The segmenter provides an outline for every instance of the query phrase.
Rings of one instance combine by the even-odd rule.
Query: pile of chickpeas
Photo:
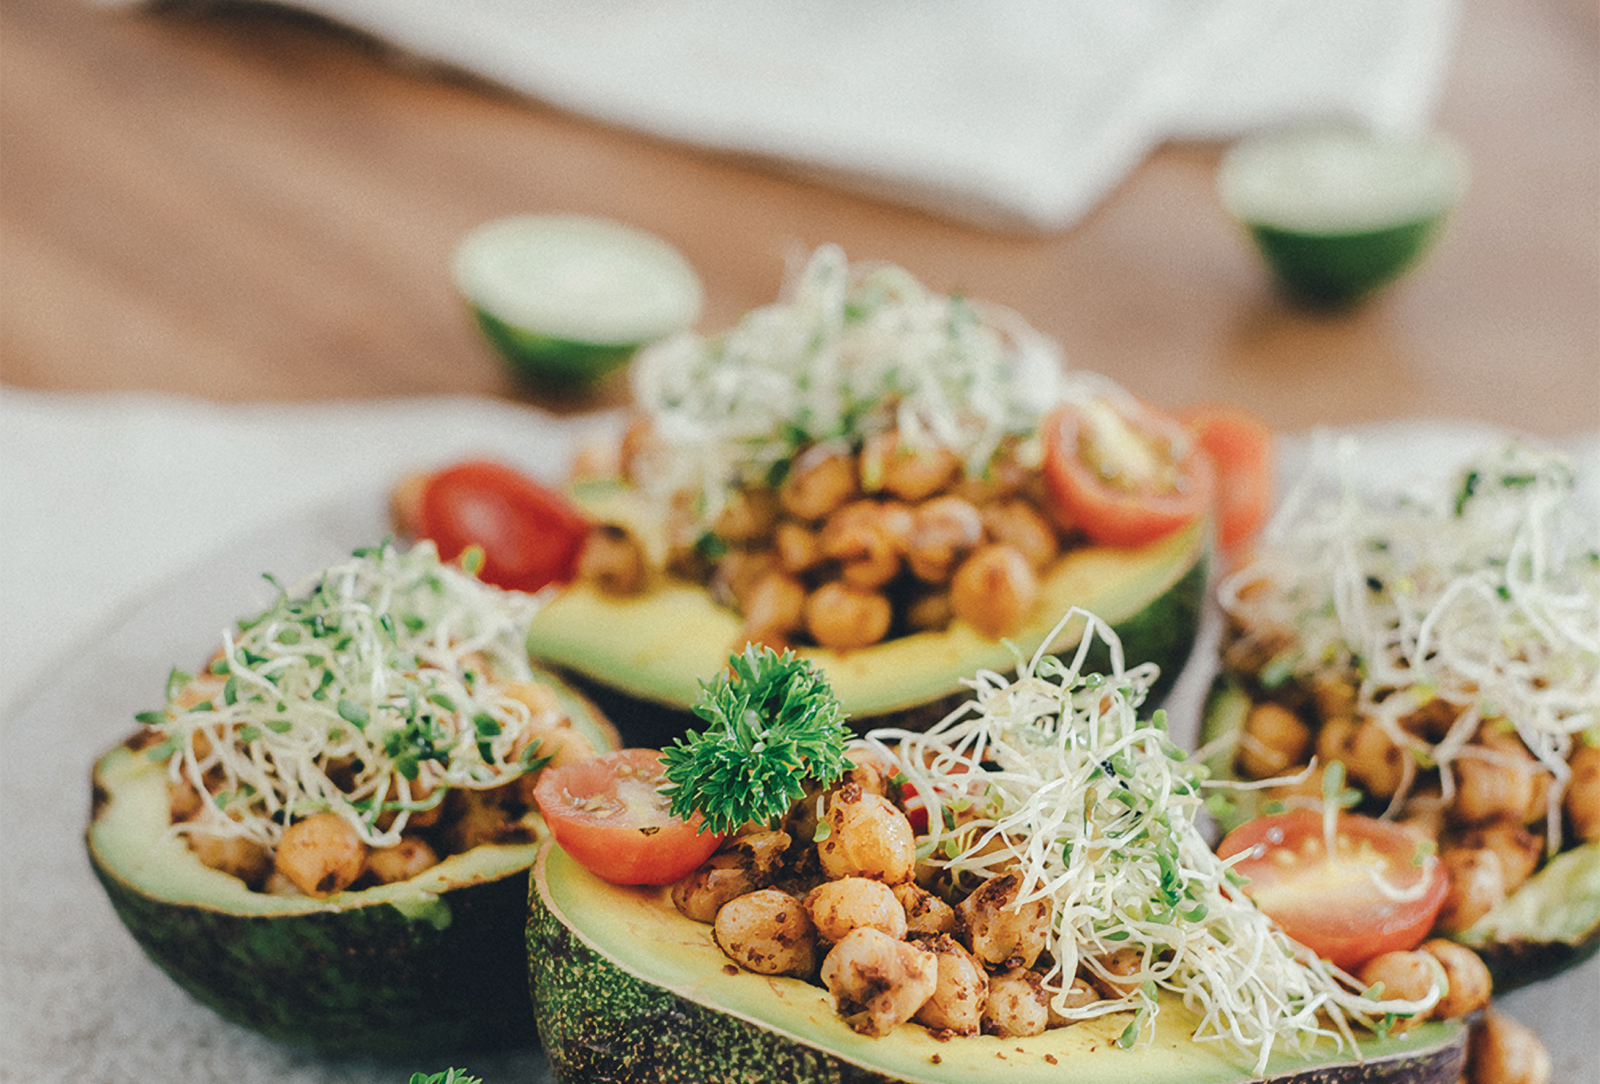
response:
[[[668,561],[674,571],[707,582],[717,598],[742,614],[742,637],[778,647],[805,643],[847,651],[913,632],[942,629],[957,618],[995,639],[1015,632],[1036,604],[1041,574],[1080,536],[1049,509],[1038,470],[1020,462],[1017,444],[1003,446],[981,478],[968,477],[959,458],[947,449],[910,449],[893,429],[870,436],[856,452],[820,444],[801,450],[778,487],[734,491],[709,529],[723,551],[710,557],[686,520],[674,525],[681,540]],[[618,526],[596,530],[580,562],[580,576],[610,593],[641,591],[646,581],[637,544]]]
[[[436,806],[410,813],[397,844],[381,848],[369,846],[346,818],[328,810],[287,823],[275,848],[242,836],[220,834],[198,826],[197,817],[224,785],[216,766],[215,735],[198,728],[189,738],[198,763],[205,771],[206,795],[186,778],[169,785],[169,815],[201,862],[242,881],[251,889],[265,894],[322,898],[346,890],[409,880],[448,857],[486,843],[527,843],[535,838],[524,816],[535,808],[533,792],[539,773],[526,773],[490,789],[449,788]],[[532,720],[522,740],[522,747],[537,742],[540,755],[559,765],[588,759],[596,753],[584,735],[572,729],[548,685],[530,682],[510,682],[499,686],[500,693],[527,706]],[[189,707],[220,694],[223,680],[204,673],[179,695],[175,706]],[[331,782],[348,791],[357,766],[347,762],[323,766]],[[166,734],[153,726],[138,732],[127,744],[136,750],[154,747],[165,740]],[[412,800],[423,801],[433,792],[424,783],[410,782]],[[393,826],[394,813],[384,813],[376,823],[381,831]]]
[[[1356,674],[1333,672],[1264,689],[1260,673],[1273,655],[1291,645],[1286,630],[1250,629],[1234,617],[1224,643],[1223,666],[1253,697],[1234,758],[1238,773],[1249,779],[1266,779],[1304,772],[1314,757],[1319,765],[1341,762],[1349,785],[1359,789],[1374,811],[1386,810],[1403,791],[1396,817],[1436,844],[1451,886],[1435,928],[1446,936],[1464,931],[1528,879],[1545,859],[1552,776],[1505,720],[1486,719],[1444,768],[1420,764],[1413,748],[1399,744],[1380,721],[1359,713]],[[1571,844],[1600,840],[1600,749],[1579,738],[1567,759],[1570,776],[1560,801],[1564,839]],[[1402,730],[1424,748],[1445,738],[1467,706],[1433,697],[1400,718]],[[1322,783],[1320,769],[1298,784],[1266,790],[1268,800],[1321,799]],[[1446,801],[1439,772],[1450,771],[1453,787]]]
[[[779,827],[750,830],[731,837],[707,863],[671,888],[672,901],[685,917],[711,925],[714,940],[728,958],[753,973],[796,977],[819,984],[831,992],[847,1025],[874,1038],[912,1021],[941,1038],[982,1034],[1023,1038],[1074,1023],[1058,1009],[1043,981],[1050,961],[1051,912],[1048,899],[1018,903],[1022,880],[1014,871],[967,882],[916,862],[914,830],[885,771],[870,760],[860,760],[839,785],[797,803]],[[1447,975],[1452,994],[1433,1014],[1459,1016],[1482,1008],[1488,997],[1489,975],[1476,955],[1449,942],[1437,942],[1414,954],[1427,961],[1426,976]],[[1127,947],[1084,964],[1066,992],[1066,1010],[1129,995],[1138,988],[1143,951]],[[1375,961],[1374,980],[1384,978],[1391,997],[1425,996],[1412,981],[1417,962],[1404,953]],[[828,823],[816,843],[819,815]]]

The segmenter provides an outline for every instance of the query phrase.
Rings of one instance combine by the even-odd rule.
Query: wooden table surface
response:
[[[1297,312],[1275,296],[1254,253],[1214,200],[1215,146],[1162,148],[1076,228],[1040,237],[991,233],[794,179],[758,165],[604,127],[390,54],[370,41],[310,18],[252,5],[109,11],[80,0],[7,0],[0,18],[0,381],[13,386],[70,390],[157,389],[223,400],[370,398],[433,393],[516,394],[468,322],[447,281],[451,247],[475,223],[507,212],[567,210],[613,216],[663,234],[688,255],[707,281],[706,330],[776,296],[785,256],[833,240],[853,258],[897,261],[934,287],[1006,303],[1061,341],[1071,364],[1104,372],[1160,404],[1226,399],[1284,429],[1410,416],[1470,417],[1555,437],[1600,425],[1600,9],[1592,0],[1467,0],[1438,122],[1468,149],[1473,185],[1434,251],[1414,274],[1367,306],[1338,317]],[[627,394],[619,382],[598,397],[609,405]]]

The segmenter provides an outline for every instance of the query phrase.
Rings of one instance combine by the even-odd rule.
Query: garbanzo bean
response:
[[[1482,959],[1470,949],[1458,943],[1437,937],[1422,944],[1419,949],[1434,957],[1442,968],[1447,984],[1446,992],[1435,1005],[1431,1014],[1434,1019],[1450,1019],[1464,1016],[1487,1005],[1492,991],[1492,976]]]
[[[915,842],[913,830],[904,813],[884,797],[864,792],[859,784],[847,783],[831,796],[827,804],[828,836],[817,844],[819,858],[824,872],[831,878],[854,876],[872,878],[892,885],[911,880],[915,863]]]
[[[983,540],[983,525],[981,515],[973,504],[959,497],[947,495],[933,498],[916,506],[907,551],[907,561],[912,571],[918,578],[930,583],[946,583],[963,557]]]
[[[859,494],[855,464],[852,457],[817,446],[804,453],[797,459],[779,490],[779,500],[784,510],[800,521],[818,522]]]
[[[1049,1025],[1049,998],[1039,975],[1032,970],[1016,967],[999,972],[990,977],[988,996],[982,1014],[982,1031],[1003,1038],[1026,1037],[1042,1034]]]
[[[726,956],[744,968],[762,974],[808,976],[814,971],[816,939],[814,930],[804,907],[798,899],[776,888],[767,888],[748,893],[729,901],[718,910],[713,925],[713,937]]]
[[[1568,760],[1571,775],[1563,799],[1563,807],[1574,835],[1585,842],[1600,841],[1600,746],[1590,745],[1580,740]]]
[[[914,1020],[936,1031],[961,1035],[976,1035],[984,1022],[984,1011],[988,1001],[989,977],[980,962],[953,937],[941,935],[921,943],[936,956],[937,972],[935,989],[913,1016]]]
[[[235,877],[252,887],[259,885],[266,877],[272,866],[272,858],[264,847],[244,837],[217,834],[195,829],[187,834],[190,847],[204,865]]]
[[[860,877],[848,877],[824,882],[806,895],[804,902],[813,925],[822,939],[831,942],[838,942],[854,929],[865,927],[875,928],[898,940],[906,937],[907,923],[905,911],[890,888],[882,882]]]
[[[1446,933],[1457,933],[1465,930],[1506,897],[1505,873],[1499,856],[1489,849],[1455,849],[1444,850],[1440,856],[1449,877],[1449,888],[1443,905],[1436,919],[1435,928]]]
[[[1060,545],[1054,526],[1033,506],[1024,500],[1008,500],[980,507],[980,516],[987,536],[993,541],[1010,545],[1019,551],[1036,571],[1042,571],[1060,554]]]
[[[893,892],[903,908],[906,917],[908,934],[912,936],[927,936],[951,933],[956,928],[955,912],[949,903],[922,888],[913,881],[907,881],[893,886]]]
[[[399,843],[392,847],[372,849],[367,857],[366,870],[379,884],[388,884],[408,880],[437,864],[439,859],[432,847],[420,837],[407,836],[401,838]]]
[[[1466,746],[1452,761],[1456,782],[1456,797],[1451,806],[1452,818],[1460,824],[1475,825],[1498,819],[1512,819],[1527,824],[1542,818],[1546,812],[1545,803],[1549,778],[1548,770],[1529,752],[1518,736],[1486,726],[1480,730],[1477,742]]]
[[[1447,986],[1446,971],[1436,957],[1427,952],[1412,950],[1386,952],[1366,962],[1357,970],[1357,978],[1369,988],[1379,987],[1377,997],[1381,1000],[1421,1001],[1436,991],[1442,998]],[[1410,1029],[1430,1015],[1425,1011],[1414,1016],[1399,1018],[1391,1028],[1397,1033]]]
[[[952,483],[961,467],[959,458],[948,448],[914,448],[901,444],[899,432],[891,430],[872,435],[865,441],[860,454],[860,477],[863,490],[870,492],[884,491],[907,501],[919,501],[943,490]]]
[[[336,813],[327,811],[291,824],[284,832],[278,844],[274,862],[275,868],[292,882],[305,896],[323,898],[343,890],[356,881],[363,870],[368,849],[352,825]]]
[[[1031,611],[1039,595],[1038,579],[1031,566],[1019,551],[1006,543],[991,543],[979,547],[959,566],[951,582],[950,598],[954,615],[993,639],[1016,632]]]
[[[640,592],[646,584],[646,562],[641,545],[624,527],[602,522],[591,530],[580,552],[577,570],[578,580],[594,585],[601,593],[614,596],[627,596]]]
[[[1280,775],[1294,767],[1305,763],[1311,751],[1313,738],[1311,730],[1296,714],[1280,704],[1268,701],[1255,704],[1247,714],[1236,757],[1236,763],[1243,774],[1252,779],[1265,779]]]
[[[880,505],[871,500],[850,502],[830,515],[820,533],[823,555],[839,564],[839,577],[850,586],[869,591],[883,587],[901,571],[904,543],[896,535]]]
[[[1553,1067],[1550,1055],[1536,1034],[1527,1026],[1491,1008],[1472,1030],[1469,1041],[1468,1076],[1470,1084],[1548,1084],[1552,1076]]]
[[[822,585],[807,597],[804,607],[804,626],[819,645],[837,650],[853,650],[869,646],[882,640],[889,630],[893,615],[890,601],[882,593],[861,590],[836,581]]]
[[[1345,752],[1344,761],[1349,777],[1372,798],[1386,800],[1393,796],[1405,780],[1407,753],[1376,718],[1367,718],[1357,724]]]
[[[1048,944],[1050,909],[1049,900],[1041,898],[1017,907],[1021,884],[1018,875],[1008,873],[988,879],[956,907],[958,917],[969,933],[969,946],[977,957],[991,967],[1031,967]]]
[[[872,927],[862,927],[851,932],[827,953],[819,974],[825,986],[839,1001],[847,1024],[861,1034],[878,1037],[888,1034],[895,1027],[911,1019],[937,988],[938,966],[935,954],[922,946],[895,939]]]
[[[803,625],[806,589],[799,579],[781,572],[773,571],[763,576],[753,585],[746,596],[743,607],[743,633],[751,640],[780,643]]]

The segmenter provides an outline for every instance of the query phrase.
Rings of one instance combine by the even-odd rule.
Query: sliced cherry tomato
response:
[[[671,815],[666,797],[657,789],[666,778],[659,752],[647,749],[625,749],[586,761],[544,770],[535,788],[535,801],[558,844],[594,875],[619,885],[659,885],[673,883],[699,867],[719,846],[722,835],[700,831],[701,818],[698,813],[688,822]]]
[[[1045,441],[1044,476],[1064,524],[1083,530],[1094,541],[1109,545],[1133,546],[1151,542],[1197,520],[1210,509],[1214,490],[1212,463],[1183,425],[1168,415],[1142,404],[1125,409],[1100,398],[1088,402],[1063,405],[1047,419],[1042,430]]]
[[[1274,473],[1274,438],[1271,430],[1261,419],[1242,409],[1221,405],[1208,405],[1185,410],[1180,416],[1211,459],[1217,476],[1217,505],[1218,541],[1224,557],[1236,564],[1247,557],[1267,519],[1271,504]]]
[[[422,489],[417,527],[421,536],[434,541],[443,560],[455,560],[470,545],[478,545],[485,555],[480,576],[484,581],[504,588],[532,592],[551,584],[571,581],[590,526],[582,512],[562,495],[499,463],[472,461],[450,467],[428,478]]]
[[[1418,835],[1401,825],[1351,813],[1339,816],[1333,856],[1328,853],[1321,814],[1309,809],[1258,817],[1227,834],[1217,851],[1224,858],[1249,851],[1232,869],[1249,880],[1244,890],[1291,938],[1347,971],[1382,953],[1415,948],[1429,934],[1450,886],[1444,865]]]

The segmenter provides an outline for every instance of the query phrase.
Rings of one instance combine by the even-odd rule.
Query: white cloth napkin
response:
[[[797,172],[940,214],[998,228],[1048,230],[1072,225],[1163,140],[1227,138],[1287,120],[1333,115],[1392,130],[1423,126],[1431,115],[1453,44],[1460,0],[1342,0],[1335,4],[1276,0],[621,0],[285,0],[357,29],[418,57],[471,72],[572,112],[707,148],[754,156]],[[117,6],[141,0],[99,0]]]

